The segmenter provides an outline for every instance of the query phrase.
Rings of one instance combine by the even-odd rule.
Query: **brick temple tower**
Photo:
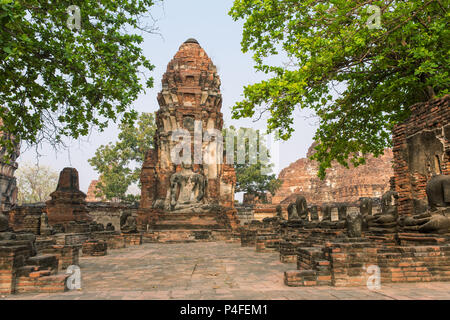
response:
[[[200,229],[207,226],[211,228],[228,228],[237,225],[234,206],[234,197],[235,175],[234,168],[224,163],[221,145],[221,133],[223,125],[223,116],[221,112],[222,98],[220,91],[220,81],[216,68],[206,53],[195,39],[188,39],[180,48],[168,65],[167,70],[162,79],[162,89],[158,96],[159,109],[156,114],[155,148],[148,151],[141,173],[141,199],[138,222],[142,229],[168,229],[187,228]]]

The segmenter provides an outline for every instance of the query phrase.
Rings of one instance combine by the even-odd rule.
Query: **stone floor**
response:
[[[151,244],[123,249],[111,250],[103,257],[84,257],[79,260],[82,274],[82,289],[58,294],[25,294],[2,297],[8,299],[159,299],[293,299],[297,300],[320,299],[450,299],[450,282],[440,282],[409,284],[381,284],[381,289],[375,292],[364,288],[306,287],[288,287],[283,284],[283,271],[295,269],[295,264],[280,264],[277,252],[257,253],[254,248],[242,247],[236,243],[215,242],[217,243]]]

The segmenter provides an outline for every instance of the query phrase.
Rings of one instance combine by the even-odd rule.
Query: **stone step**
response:
[[[58,269],[58,259],[53,255],[49,255],[45,254],[43,255],[39,255],[32,257],[28,258],[27,263],[28,265],[37,266],[38,266],[39,270],[49,269],[55,271],[59,270]]]

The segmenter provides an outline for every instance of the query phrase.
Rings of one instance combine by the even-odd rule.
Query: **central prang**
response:
[[[222,100],[220,89],[221,82],[216,68],[206,53],[195,39],[189,39],[181,45],[178,51],[168,65],[162,80],[162,89],[158,96],[159,109],[156,113],[156,131],[154,141],[154,149],[150,149],[146,156],[141,173],[141,200],[138,221],[139,230],[206,229],[229,228],[237,225],[236,211],[234,207],[234,191],[236,180],[234,169],[232,165],[225,164],[222,143],[223,116],[221,112]]]

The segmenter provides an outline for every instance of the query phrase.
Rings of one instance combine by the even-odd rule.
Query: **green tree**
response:
[[[391,128],[408,116],[410,105],[449,93],[449,72],[450,60],[449,49],[450,29],[448,25],[449,17],[449,2],[440,0],[380,1],[360,1],[336,0],[332,1],[300,0],[235,0],[229,14],[236,20],[245,19],[242,43],[242,52],[253,51],[257,70],[271,75],[270,79],[245,87],[244,92],[245,99],[233,107],[233,118],[252,117],[257,110],[269,113],[268,131],[276,131],[283,140],[289,139],[294,129],[292,113],[296,107],[313,109],[320,120],[315,139],[318,143],[314,157],[320,164],[319,176],[323,178],[334,159],[348,168],[349,158],[354,165],[363,164],[366,154],[381,155],[385,146],[391,146]],[[290,62],[281,66],[271,64],[269,57],[284,54]],[[372,21],[377,7],[381,10],[379,27]]]
[[[110,143],[99,147],[96,151],[95,155],[88,161],[100,175],[99,182],[97,185],[97,195],[106,197],[108,200],[131,201],[136,201],[139,197],[126,193],[130,185],[138,182],[142,166],[147,150],[153,147],[153,138],[156,130],[154,113],[141,113],[135,125],[121,124],[119,128],[120,132],[118,136],[118,141],[114,144]]]
[[[20,140],[33,144],[46,141],[55,146],[59,145],[63,136],[76,138],[87,135],[92,128],[103,130],[111,120],[115,122],[119,119],[125,123],[130,123],[136,119],[137,114],[131,107],[132,103],[145,88],[138,75],[153,70],[154,66],[144,57],[142,47],[143,37],[133,31],[137,29],[143,32],[155,32],[153,27],[142,26],[142,20],[154,3],[150,0],[102,0],[88,1],[0,0],[0,23],[2,27],[0,36],[0,117],[3,121],[0,130],[10,133]],[[80,28],[74,28],[73,11],[69,10],[72,5],[78,6],[81,19]],[[148,77],[144,86],[153,87],[153,79]]]
[[[255,130],[251,128],[241,128],[237,131],[232,125],[229,129],[225,129],[223,134],[225,143],[224,149],[226,153],[227,142],[227,135],[233,135],[234,139],[233,148],[234,146],[234,166],[236,174],[236,184],[235,191],[254,195],[266,202],[266,192],[270,192],[273,196],[281,185],[282,181],[276,178],[276,175],[271,173],[273,165],[270,161],[270,153],[266,146],[265,141],[259,130]],[[241,161],[238,155],[239,152],[242,152]],[[252,147],[254,147],[255,152],[251,152]]]
[[[15,174],[17,180],[18,192],[18,202],[20,205],[26,203],[44,202],[50,199],[49,194],[56,190],[59,174],[50,167],[43,165],[37,165],[24,162],[26,163],[21,163]]]

